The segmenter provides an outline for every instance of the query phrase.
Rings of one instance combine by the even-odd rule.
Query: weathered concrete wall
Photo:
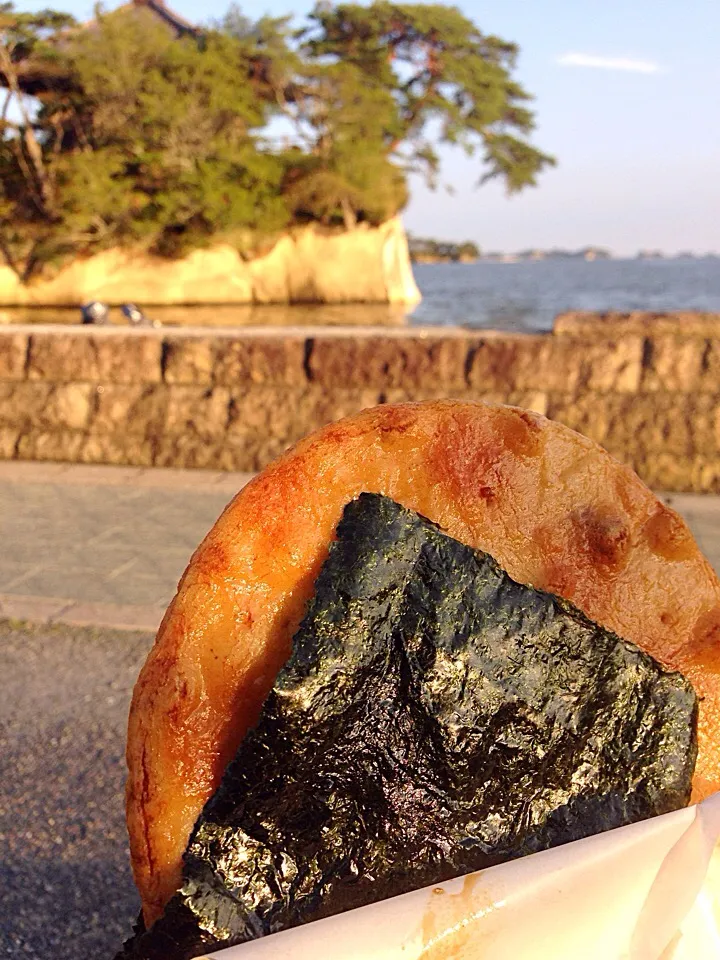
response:
[[[0,457],[8,458],[246,470],[258,469],[300,437],[324,423],[380,402],[451,397],[509,402],[532,408],[589,435],[658,489],[720,492],[720,337],[676,333],[612,335],[507,335],[452,329],[245,329],[240,331],[142,330],[14,326],[0,330]]]
[[[197,250],[181,260],[169,260],[112,249],[71,263],[51,279],[42,279],[24,286],[9,267],[0,267],[0,306],[77,306],[94,299],[112,303],[137,302],[143,305],[265,303],[341,303],[364,302],[414,303],[421,299],[412,274],[406,236],[400,220],[396,218],[374,229],[363,224],[350,231],[329,231],[312,226],[298,228],[281,237],[268,254],[246,262],[232,246],[223,245]]]

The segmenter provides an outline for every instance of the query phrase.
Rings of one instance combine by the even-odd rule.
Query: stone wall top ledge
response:
[[[705,338],[720,338],[720,313],[696,311],[674,311],[664,312],[638,311],[627,312],[607,311],[570,311],[557,315],[552,328],[555,335],[603,339],[629,335],[638,335],[649,337],[664,335]]]
[[[158,339],[172,338],[269,339],[303,338],[308,339],[359,339],[380,337],[401,340],[412,339],[476,339],[526,340],[533,337],[544,339],[552,335],[548,333],[531,334],[450,326],[411,326],[403,328],[378,326],[326,326],[246,327],[227,328],[166,326],[157,328],[114,325],[109,326],[45,324],[14,324],[0,328],[0,338],[16,335],[67,337],[146,337]]]

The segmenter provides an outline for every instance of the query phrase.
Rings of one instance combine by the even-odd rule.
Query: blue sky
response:
[[[539,186],[508,200],[499,184],[473,188],[479,174],[478,163],[453,150],[444,153],[443,180],[453,185],[453,193],[428,191],[419,181],[412,184],[412,200],[403,217],[413,233],[456,240],[473,239],[486,250],[514,250],[530,247],[578,247],[590,244],[607,246],[620,255],[647,249],[720,253],[720,58],[716,52],[720,30],[720,5],[712,0],[467,0],[457,5],[483,29],[520,44],[521,54],[516,76],[535,97],[538,125],[534,138],[538,146],[558,157],[559,167],[542,175]],[[228,6],[227,0],[170,0],[177,12],[196,22],[220,16]],[[292,0],[268,0],[243,6],[249,15],[295,13],[299,18],[312,6]],[[21,0],[16,5],[23,10],[54,6],[86,19],[93,6],[84,0]]]

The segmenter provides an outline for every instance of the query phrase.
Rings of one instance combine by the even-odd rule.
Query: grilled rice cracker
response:
[[[182,855],[196,819],[259,711],[285,659],[345,505],[363,491],[383,494],[430,519],[457,540],[492,554],[513,579],[568,599],[593,620],[638,645],[664,665],[683,672],[700,696],[699,753],[693,785],[693,801],[720,789],[720,582],[680,517],[656,498],[633,473],[592,441],[557,423],[518,408],[480,403],[437,401],[376,407],[315,432],[263,471],[233,499],[192,557],[136,685],[129,718],[127,816],[133,868],[147,926],[156,919],[179,884]]]

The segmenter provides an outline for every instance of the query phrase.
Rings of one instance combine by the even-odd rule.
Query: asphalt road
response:
[[[145,634],[57,626],[35,628],[0,620],[0,956],[44,960],[110,959],[129,932],[140,907],[129,869],[123,803],[126,721],[132,687],[153,637]]]

